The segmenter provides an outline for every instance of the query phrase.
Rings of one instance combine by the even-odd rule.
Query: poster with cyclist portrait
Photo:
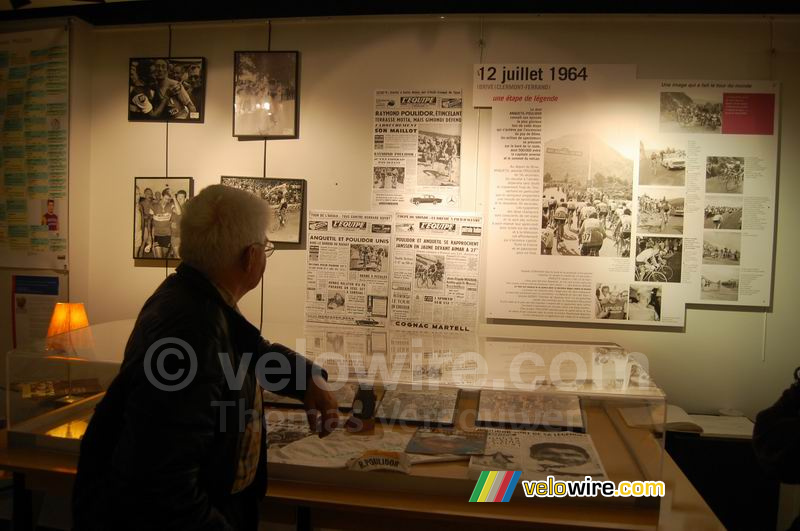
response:
[[[467,214],[398,213],[394,217],[395,232],[391,284],[391,321],[393,326],[401,328],[466,331],[475,329],[478,316],[478,290],[480,253],[482,234],[482,216]]]
[[[306,301],[306,320],[311,322],[381,328],[386,326],[389,310],[389,282],[392,263],[392,214],[342,211],[310,211],[308,218],[308,235]]]
[[[251,192],[266,202],[271,212],[267,235],[270,241],[277,243],[300,243],[301,239],[306,200],[306,189],[305,180],[299,179],[265,178],[226,176],[221,176],[221,185],[229,186]]]
[[[440,211],[458,209],[460,204],[461,161],[462,90],[377,90],[375,96],[372,189],[372,207],[377,210],[436,210]]]

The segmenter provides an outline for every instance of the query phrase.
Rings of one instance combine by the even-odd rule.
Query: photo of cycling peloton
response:
[[[350,252],[349,271],[368,271],[384,273],[388,271],[388,246],[380,245],[350,244]]]
[[[541,232],[541,255],[624,257],[630,256],[630,239],[633,209],[632,194],[633,160],[625,156],[602,139],[592,134],[568,134],[545,142]]]
[[[417,174],[417,186],[459,186],[460,180],[460,159],[461,145],[460,124],[426,124],[418,129]]]
[[[740,265],[741,253],[741,233],[737,231],[728,231],[704,230],[703,253],[703,264],[714,265]]]
[[[678,235],[683,234],[685,195],[682,188],[643,188],[639,188],[638,205],[638,215],[637,226],[639,234],[667,234]]]
[[[635,274],[635,280],[643,282],[659,282],[680,283],[682,266],[682,238],[672,237],[637,237],[636,241],[635,260],[636,265]]]
[[[305,201],[305,180],[299,179],[263,178],[228,176],[221,176],[221,185],[229,186],[247,191],[254,194],[267,202],[272,212],[269,222],[267,236],[270,241],[277,243],[301,243],[301,232]]]
[[[706,193],[717,193],[742,194],[745,174],[745,162],[743,157],[709,156],[706,160]]]
[[[373,189],[403,189],[405,177],[405,168],[401,167],[373,167]]]
[[[722,94],[714,91],[688,90],[680,92],[661,92],[660,97],[660,132],[665,133],[721,133],[722,99]]]
[[[445,258],[443,255],[439,255],[417,254],[415,268],[415,288],[420,289],[443,291],[444,286]]]

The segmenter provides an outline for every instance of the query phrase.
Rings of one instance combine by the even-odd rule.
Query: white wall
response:
[[[774,302],[770,313],[747,311],[689,308],[684,331],[621,330],[572,326],[484,325],[485,333],[552,339],[613,341],[649,357],[652,373],[671,401],[696,412],[736,407],[749,415],[770,404],[790,382],[793,369],[800,364],[800,334],[794,301],[800,293],[800,280],[793,267],[799,260],[795,228],[800,225],[800,185],[795,177],[800,169],[796,146],[800,144],[800,18],[776,19],[772,31],[775,56],[770,55],[770,20],[760,17],[446,17],[423,17],[274,21],[271,49],[301,50],[300,139],[268,142],[267,176],[307,178],[310,208],[367,210],[370,204],[373,91],[377,88],[464,88],[466,102],[471,101],[471,65],[481,60],[480,37],[484,39],[483,59],[488,62],[634,63],[641,78],[776,79],[783,81],[779,197]],[[73,129],[87,132],[79,142],[89,150],[87,175],[70,174],[73,199],[78,187],[89,196],[77,209],[73,201],[71,223],[89,228],[82,234],[71,234],[71,246],[89,258],[78,261],[71,252],[73,278],[88,279],[73,283],[73,299],[86,301],[93,323],[133,317],[165,274],[164,267],[135,267],[131,255],[133,177],[165,175],[165,124],[127,123],[127,58],[168,54],[167,27],[96,28],[89,60],[91,64],[90,112],[73,115]],[[175,26],[172,33],[172,56],[205,56],[208,62],[205,125],[173,124],[169,126],[169,176],[194,176],[195,192],[219,180],[220,175],[262,175],[263,142],[240,142],[231,137],[233,50],[267,49],[267,24],[250,22]],[[283,250],[269,259],[264,322],[302,321],[306,257],[303,250]],[[465,108],[463,127],[462,198],[464,208],[486,209],[491,111]],[[253,292],[240,305],[252,321],[259,322],[258,294]]]

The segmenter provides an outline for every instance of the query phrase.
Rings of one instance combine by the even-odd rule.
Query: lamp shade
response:
[[[47,333],[48,338],[82,328],[89,326],[87,314],[83,303],[56,303],[55,307],[52,314]]]

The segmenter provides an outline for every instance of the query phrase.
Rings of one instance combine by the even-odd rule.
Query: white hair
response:
[[[182,261],[208,275],[214,275],[234,265],[246,247],[255,243],[264,242],[269,220],[270,211],[266,202],[249,192],[222,185],[212,185],[204,189],[195,197],[186,202],[180,224],[181,238],[180,254]]]

